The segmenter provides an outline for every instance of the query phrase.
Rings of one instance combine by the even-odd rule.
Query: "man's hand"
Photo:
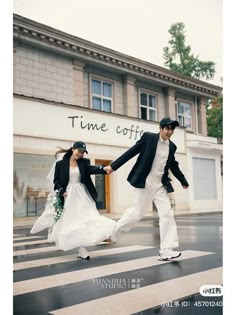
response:
[[[66,191],[63,195],[63,197],[67,197],[68,195],[68,193]]]
[[[111,174],[113,171],[113,170],[110,165],[103,168],[103,169],[107,174]]]
[[[184,189],[188,189],[189,187],[190,186],[186,186],[182,185],[182,186]]]

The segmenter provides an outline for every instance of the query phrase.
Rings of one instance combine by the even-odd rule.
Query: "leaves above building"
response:
[[[223,143],[223,95],[220,95],[220,96],[211,100],[207,106],[207,118],[208,136],[214,137],[217,138],[218,143]]]
[[[169,41],[170,47],[163,47],[163,56],[165,60],[165,65],[171,70],[190,77],[197,79],[205,78],[207,80],[213,79],[215,72],[215,63],[211,61],[202,61],[196,56],[191,52],[191,46],[186,45],[185,40],[186,39],[185,32],[185,23],[176,23],[171,25],[171,27],[168,32],[170,33],[171,37]]]

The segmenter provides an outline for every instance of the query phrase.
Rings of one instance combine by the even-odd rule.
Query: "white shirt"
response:
[[[166,165],[169,153],[169,146],[170,144],[169,139],[165,140],[162,139],[161,135],[159,135],[159,139],[155,155],[150,173],[148,174],[152,177],[162,177],[162,176],[164,173],[164,169]]]

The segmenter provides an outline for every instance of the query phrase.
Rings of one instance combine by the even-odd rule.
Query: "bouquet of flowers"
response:
[[[54,214],[55,220],[56,223],[59,220],[64,209],[62,202],[59,196],[59,192],[56,191],[56,193],[54,197],[53,198],[53,206],[55,210]]]
[[[31,230],[31,234],[34,234],[39,232],[43,230],[44,229],[52,227],[60,218],[64,209],[62,202],[59,196],[59,191],[57,190],[54,192],[49,194],[45,205],[45,209],[41,216],[37,219],[33,226]]]

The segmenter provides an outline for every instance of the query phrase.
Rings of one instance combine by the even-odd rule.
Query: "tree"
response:
[[[223,95],[220,95],[220,96],[210,101],[208,105],[207,106],[207,113],[206,111],[207,116],[208,136],[211,136],[217,138],[218,142],[219,143],[223,143]]]
[[[176,23],[171,25],[171,28],[167,31],[171,34],[171,38],[168,42],[171,47],[163,47],[163,53],[164,51],[163,57],[165,60],[165,64],[169,69],[184,75],[194,78],[199,79],[204,78],[208,80],[213,79],[215,72],[215,63],[211,61],[203,61],[199,60],[198,56],[195,57],[191,52],[191,46],[186,46],[185,41],[185,23]]]

